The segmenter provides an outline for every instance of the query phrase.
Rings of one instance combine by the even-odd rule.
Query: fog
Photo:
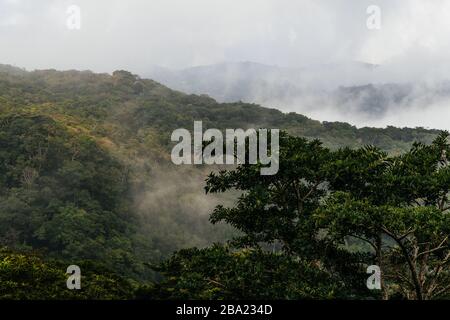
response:
[[[233,206],[237,196],[236,192],[224,194],[204,194],[205,180],[209,169],[201,170],[191,168],[155,166],[149,179],[147,187],[137,190],[134,195],[136,212],[139,218],[141,232],[147,235],[149,241],[167,253],[184,248],[196,246],[201,247],[227,239],[236,234],[236,230],[221,223],[213,225],[209,222],[208,217],[217,205]]]
[[[184,67],[230,61],[252,61],[272,65],[295,67],[338,61],[362,61],[375,64],[392,64],[392,76],[406,77],[404,73],[420,75],[444,71],[437,63],[446,61],[444,70],[448,71],[450,19],[450,2],[443,0],[428,1],[412,0],[355,1],[307,0],[249,0],[237,2],[226,0],[131,0],[127,1],[113,0],[43,0],[39,1],[23,0],[0,0],[0,38],[2,45],[0,61],[28,68],[89,69],[96,71],[111,71],[120,67],[140,72],[153,65],[169,67]],[[381,11],[380,30],[369,30],[366,23],[369,16],[366,11],[369,5],[378,5]],[[67,26],[67,8],[71,5],[77,5],[81,11],[80,29],[70,30]]]

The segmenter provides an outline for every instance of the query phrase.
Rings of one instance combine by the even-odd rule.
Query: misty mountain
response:
[[[305,68],[291,68],[272,66],[251,62],[237,62],[195,67],[179,70],[173,70],[159,67],[155,67],[144,75],[173,88],[187,93],[200,94],[207,94],[220,102],[230,102],[241,101],[255,103],[261,103],[273,100],[277,100],[286,102],[295,98],[315,91],[319,93],[336,87],[340,85],[349,86],[361,82],[363,77],[369,77],[376,66],[364,63],[352,62],[341,64],[334,64],[322,65]],[[351,79],[344,74],[358,74],[362,76]]]
[[[195,67],[179,70],[173,70],[156,67],[149,71],[146,75],[170,87],[187,93],[198,94],[206,94],[221,102],[243,101],[249,103],[255,103],[289,112],[298,112],[320,120],[348,121],[359,126],[405,125],[401,118],[409,119],[418,126],[424,126],[446,128],[446,124],[427,114],[427,118],[421,114],[427,110],[442,109],[450,100],[450,81],[429,82],[416,79],[406,82],[386,82],[385,70],[380,66],[357,62],[351,62],[312,66],[303,68],[290,68],[271,66],[249,62],[240,62]],[[425,118],[428,122],[419,122]]]

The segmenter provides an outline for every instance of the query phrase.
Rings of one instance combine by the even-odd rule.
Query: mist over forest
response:
[[[394,0],[364,1],[298,0],[246,0],[239,3],[227,0],[132,0],[126,1],[53,0],[0,0],[0,300],[89,300],[262,301],[301,300],[450,300],[450,40],[450,1]],[[177,314],[192,315],[193,310],[206,317],[210,308],[193,309],[185,302]],[[223,135],[229,131],[250,133],[224,140]],[[273,163],[277,171],[266,174]]]

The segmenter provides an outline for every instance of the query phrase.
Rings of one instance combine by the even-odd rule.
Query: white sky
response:
[[[303,66],[333,62],[357,60],[391,66],[393,76],[406,73],[413,77],[423,77],[437,74],[445,76],[450,69],[450,1],[444,0],[423,1],[419,0],[180,0],[0,0],[0,62],[27,68],[88,69],[95,71],[110,72],[117,69],[127,69],[140,74],[153,65],[177,68],[228,61],[252,61],[279,66]],[[366,10],[369,5],[378,5],[381,9],[381,30],[369,30],[366,26],[367,15]],[[81,30],[70,30],[66,27],[67,9],[71,5],[78,5],[81,10]]]

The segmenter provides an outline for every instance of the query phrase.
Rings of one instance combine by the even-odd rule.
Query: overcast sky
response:
[[[445,73],[449,70],[450,44],[450,1],[396,0],[375,1],[355,0],[155,0],[0,0],[0,62],[27,68],[90,69],[95,71],[110,72],[117,69],[126,69],[139,73],[154,65],[177,68],[228,61],[251,61],[280,66],[302,66],[354,60],[392,66],[406,71]],[[365,22],[369,16],[366,11],[369,5],[378,5],[381,10],[381,30],[369,30]],[[70,30],[67,26],[67,8],[71,5],[77,5],[81,10],[81,30]]]

